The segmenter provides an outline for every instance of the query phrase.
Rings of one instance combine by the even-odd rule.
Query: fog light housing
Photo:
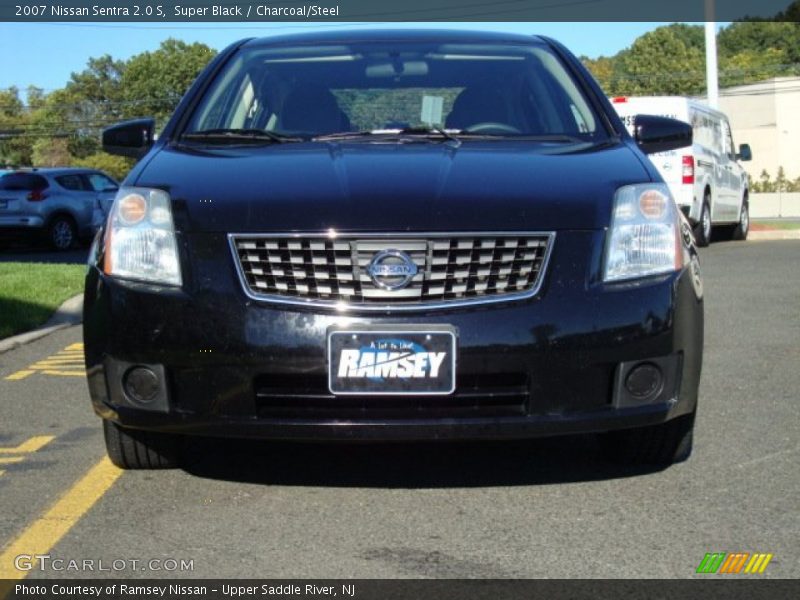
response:
[[[645,399],[659,393],[663,386],[664,379],[661,370],[657,365],[650,363],[643,363],[633,368],[628,374],[625,380],[625,385],[626,389],[630,395],[638,399]]]
[[[123,384],[126,395],[132,400],[137,403],[146,405],[152,403],[158,396],[161,390],[161,383],[158,376],[149,367],[137,366],[128,370],[125,375],[123,380]]]
[[[678,352],[670,355],[655,357],[648,357],[628,362],[619,363],[614,378],[614,389],[612,403],[616,408],[630,408],[656,404],[673,403],[677,401],[681,375],[682,354]]]

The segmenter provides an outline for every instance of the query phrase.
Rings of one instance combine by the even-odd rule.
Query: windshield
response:
[[[214,139],[222,139],[218,132],[263,132],[303,139],[342,133],[402,131],[410,134],[441,130],[507,138],[539,136],[563,140],[599,141],[608,138],[594,111],[559,58],[544,44],[517,45],[497,43],[455,44],[392,41],[294,46],[245,46],[226,66],[208,90],[183,133],[189,140],[204,132],[216,132]]]

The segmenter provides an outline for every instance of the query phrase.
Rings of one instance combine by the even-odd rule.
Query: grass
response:
[[[65,300],[82,292],[85,270],[83,265],[28,263],[10,263],[0,263],[0,339],[35,328],[43,324]]]
[[[800,221],[796,220],[752,220],[752,230],[795,230],[800,229]]]

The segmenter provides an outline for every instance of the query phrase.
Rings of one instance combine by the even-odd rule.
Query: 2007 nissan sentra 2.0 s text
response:
[[[107,223],[94,242],[86,284],[84,331],[88,381],[94,409],[103,421],[108,452],[114,464],[131,469],[178,465],[186,435],[308,440],[398,440],[500,439],[597,431],[611,459],[668,465],[690,454],[702,358],[703,328],[702,284],[691,230],[646,155],[690,144],[690,126],[667,118],[639,115],[631,138],[594,80],[572,54],[554,40],[539,37],[427,30],[317,33],[238,42],[219,54],[199,76],[155,141],[153,120],[126,121],[103,132],[105,150],[141,159],[120,188]]]

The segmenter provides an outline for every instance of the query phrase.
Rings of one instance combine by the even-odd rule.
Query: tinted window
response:
[[[28,173],[10,173],[0,177],[0,189],[10,191],[28,191],[47,188],[49,184],[45,178],[39,175]]]
[[[87,189],[81,176],[76,174],[70,174],[56,177],[56,181],[63,187],[72,191],[85,191]]]
[[[568,135],[590,140],[605,138],[598,119],[575,81],[556,55],[546,45],[480,44],[442,44],[415,42],[368,42],[343,45],[244,48],[218,77],[196,111],[186,131],[191,132],[213,129],[256,129],[307,136],[339,132],[435,126],[493,135]]]

